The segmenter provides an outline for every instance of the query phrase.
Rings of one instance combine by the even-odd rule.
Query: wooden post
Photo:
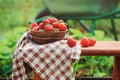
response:
[[[35,70],[34,73],[34,80],[43,80],[38,76],[40,75],[36,74]]]
[[[120,56],[115,56],[114,58],[114,62],[113,75],[113,80],[120,80]]]

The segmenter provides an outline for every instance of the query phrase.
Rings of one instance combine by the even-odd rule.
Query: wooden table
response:
[[[82,54],[80,55],[85,56],[114,56],[114,60],[113,75],[113,80],[120,80],[120,41],[97,41],[95,45],[96,46],[90,47],[82,47]]]

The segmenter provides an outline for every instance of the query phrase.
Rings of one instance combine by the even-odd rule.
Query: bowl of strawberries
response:
[[[30,33],[31,39],[35,42],[40,44],[44,44],[48,43],[53,42],[64,39],[67,29],[67,27],[66,23],[62,20],[58,20],[58,19],[54,17],[50,17],[48,18],[47,18],[43,20],[39,23],[33,22],[30,24]]]

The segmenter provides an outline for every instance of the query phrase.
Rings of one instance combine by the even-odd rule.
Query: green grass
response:
[[[34,18],[38,13],[38,12],[44,8],[43,4],[41,0],[34,0],[36,1],[30,0],[0,0],[0,16],[1,14],[0,21],[0,33],[2,33],[6,31],[14,28],[19,26],[23,26],[28,27],[28,22],[30,19],[34,19]]]

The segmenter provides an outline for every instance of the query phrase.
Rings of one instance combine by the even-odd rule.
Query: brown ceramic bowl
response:
[[[30,35],[35,37],[42,38],[57,38],[64,37],[66,33],[66,31],[58,31],[56,32],[50,31],[51,32],[47,31],[42,31],[44,32],[40,31],[42,32],[38,31],[32,31],[31,29],[30,34]]]
[[[54,38],[40,38],[32,36],[31,35],[31,39],[35,42],[39,44],[44,44],[53,42],[58,41],[64,39],[64,37]]]

